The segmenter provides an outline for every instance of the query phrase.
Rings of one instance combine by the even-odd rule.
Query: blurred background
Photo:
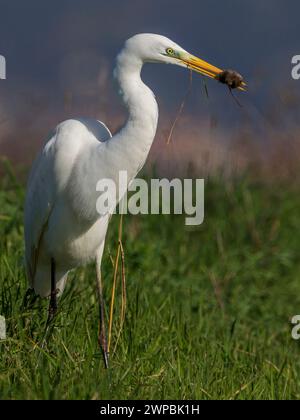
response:
[[[167,36],[189,51],[223,68],[232,68],[243,74],[249,85],[249,92],[245,94],[236,93],[243,107],[239,107],[230,95],[227,88],[212,81],[206,81],[208,92],[207,98],[203,79],[198,75],[193,75],[193,88],[174,132],[171,146],[166,146],[166,139],[189,83],[187,71],[177,67],[149,64],[143,69],[143,78],[156,94],[160,109],[159,130],[151,152],[148,167],[154,164],[161,176],[175,172],[184,175],[191,164],[202,177],[217,172],[228,175],[247,171],[262,179],[275,180],[280,179],[297,180],[300,154],[299,137],[300,83],[291,79],[291,58],[299,52],[299,23],[300,5],[297,0],[231,0],[206,2],[201,0],[126,0],[65,0],[46,2],[31,0],[24,2],[13,0],[0,0],[0,54],[7,58],[7,80],[0,80],[0,155],[8,157],[18,167],[28,167],[52,127],[68,117],[88,116],[103,120],[113,132],[122,125],[126,116],[116,92],[112,75],[115,57],[126,39],[138,32],[152,32]]]

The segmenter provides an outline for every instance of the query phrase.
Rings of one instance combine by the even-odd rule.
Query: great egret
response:
[[[96,185],[99,179],[110,178],[117,184],[119,171],[127,171],[128,183],[135,177],[144,164],[156,133],[158,117],[158,107],[153,93],[141,80],[141,70],[144,63],[152,62],[178,65],[195,71],[201,74],[219,80],[222,70],[190,54],[178,45],[166,37],[154,34],[138,34],[127,40],[124,47],[117,57],[114,75],[119,85],[119,91],[129,115],[127,122],[119,132],[112,136],[105,124],[99,121],[86,119],[73,119],[60,123],[49,136],[34,164],[29,179],[25,207],[25,230],[26,264],[30,290],[43,297],[50,297],[48,321],[51,321],[57,309],[57,295],[63,292],[69,271],[92,260],[96,260],[96,276],[100,302],[101,325],[99,341],[107,364],[108,355],[105,340],[102,288],[100,268],[110,214],[100,216],[96,209],[97,192]]]

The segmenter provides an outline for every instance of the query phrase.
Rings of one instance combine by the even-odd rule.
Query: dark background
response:
[[[299,30],[300,3],[296,0],[223,0],[202,1],[198,0],[152,0],[106,1],[98,0],[8,1],[0,0],[0,53],[7,59],[7,80],[0,80],[0,153],[16,161],[29,163],[51,127],[60,121],[71,116],[87,115],[101,119],[113,130],[117,129],[124,120],[125,115],[113,87],[112,73],[114,58],[127,38],[138,32],[152,32],[167,36],[189,51],[223,68],[234,68],[243,74],[249,85],[249,93],[237,94],[244,107],[240,109],[224,87],[212,81],[207,81],[209,100],[205,95],[202,78],[197,75],[193,76],[193,89],[174,135],[174,141],[179,152],[183,148],[188,159],[204,147],[211,153],[221,155],[220,162],[228,161],[224,154],[237,138],[251,138],[251,147],[260,148],[259,154],[265,154],[273,147],[267,142],[276,137],[276,145],[284,148],[286,153],[294,154],[294,150],[282,143],[281,135],[291,137],[289,133],[298,134],[300,81],[291,80],[291,57],[300,53]],[[154,151],[164,148],[164,140],[188,85],[188,74],[183,68],[151,64],[144,67],[143,78],[156,94],[161,113],[158,137],[150,158],[155,161],[159,157]]]

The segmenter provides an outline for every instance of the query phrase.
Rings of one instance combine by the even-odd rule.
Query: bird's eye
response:
[[[167,48],[166,51],[167,54],[170,55],[174,55],[174,50],[171,48]]]

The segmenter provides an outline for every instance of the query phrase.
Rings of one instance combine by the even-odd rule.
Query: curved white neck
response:
[[[80,162],[78,166],[77,176],[81,178],[81,185],[85,179],[86,185],[80,189],[80,196],[84,197],[84,201],[89,208],[85,216],[89,222],[93,222],[100,217],[96,210],[96,202],[99,197],[99,193],[96,188],[90,188],[98,185],[99,180],[108,179],[113,181],[116,187],[117,197],[118,201],[126,191],[126,189],[131,180],[135,177],[145,162],[156,133],[158,117],[158,107],[154,96],[152,92],[142,81],[140,75],[143,63],[135,59],[131,60],[126,53],[121,52],[117,60],[117,65],[114,74],[119,84],[120,92],[124,103],[128,110],[129,115],[126,123],[120,131],[107,141],[103,142],[93,141],[93,147],[87,148],[82,152]],[[120,181],[119,174],[125,171],[127,176],[126,185],[122,182],[123,187],[119,190]],[[90,177],[84,176],[88,170]]]
[[[120,170],[127,170],[129,179],[134,178],[145,162],[156,133],[158,118],[158,107],[153,93],[143,82],[141,78],[141,70],[144,63],[135,57],[128,56],[124,50],[117,58],[117,64],[114,71],[114,75],[119,85],[119,92],[128,111],[129,115],[126,123],[120,131],[111,139],[110,144],[117,148],[118,154],[121,158],[118,165]]]

